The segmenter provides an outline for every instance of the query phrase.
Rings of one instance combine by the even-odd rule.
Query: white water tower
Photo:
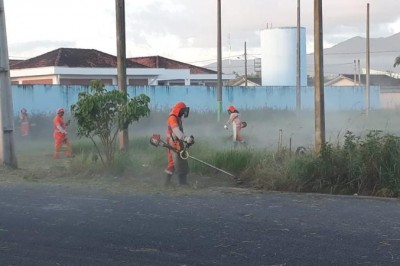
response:
[[[279,27],[277,28],[270,28],[262,30],[260,35],[261,39],[261,48],[262,82],[262,86],[296,86],[297,58],[297,27]],[[301,86],[307,86],[307,74],[306,51],[306,29],[302,26],[300,29],[300,82]]]

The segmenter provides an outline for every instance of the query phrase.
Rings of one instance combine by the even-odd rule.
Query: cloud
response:
[[[400,32],[400,16],[396,21],[392,23],[388,23],[387,27],[383,27],[382,31],[383,30],[387,30],[385,29],[389,30],[390,33],[396,33]]]
[[[35,43],[42,41],[53,45],[43,45],[43,51],[46,47],[59,48],[52,46],[58,43],[65,45],[69,44],[75,47],[96,49],[116,55],[115,1],[105,0],[37,0],[33,1],[19,0],[6,0],[5,5],[9,46],[9,54],[15,56],[25,55],[31,52],[34,56],[39,49]],[[131,1],[125,1],[127,56],[159,55],[192,62],[216,58],[217,32],[217,1],[213,0],[190,1],[186,0],[159,0]],[[267,23],[275,27],[297,26],[297,1],[289,0],[222,0],[222,34],[223,56],[244,54],[244,42],[247,42],[248,53],[255,56],[260,53],[260,30],[266,28]],[[337,0],[335,1],[323,1],[323,14],[324,44],[331,46],[347,39],[357,36],[365,36],[366,26],[366,5],[370,3],[370,37],[385,37],[400,31],[399,0]],[[303,1],[301,3],[301,26],[306,27],[308,52],[313,49],[314,13],[313,1]],[[27,48],[24,52],[21,47]]]

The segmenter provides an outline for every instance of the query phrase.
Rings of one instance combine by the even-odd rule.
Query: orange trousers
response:
[[[179,175],[187,175],[189,171],[189,168],[187,160],[182,159],[179,154],[178,152],[167,149],[167,151],[168,163],[164,173],[170,174],[172,174],[171,175],[175,173]],[[167,138],[167,143],[179,151],[180,149],[181,144],[177,141],[172,141],[168,136]]]
[[[174,162],[172,154],[172,151],[168,149],[167,148],[167,153],[168,163],[166,168],[165,171],[168,174],[173,174],[175,170]]]
[[[61,149],[63,144],[65,144],[66,148],[65,155],[66,157],[70,157],[71,155],[71,146],[69,140],[66,135],[60,132],[56,131],[55,133],[54,131],[53,137],[55,142],[54,149],[54,153],[53,157],[56,158],[60,158],[59,153]]]

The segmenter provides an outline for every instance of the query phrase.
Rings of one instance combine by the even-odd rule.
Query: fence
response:
[[[59,107],[63,107],[68,110],[70,106],[76,102],[78,98],[78,94],[90,89],[86,86],[41,85],[12,85],[14,113],[17,114],[21,108],[26,108],[31,113],[52,113]],[[151,108],[158,109],[169,109],[172,105],[178,101],[184,101],[192,110],[201,111],[215,110],[217,105],[216,103],[217,91],[216,87],[196,86],[128,86],[127,91],[131,97],[144,93],[151,98]],[[224,87],[222,93],[222,102],[224,108],[231,104],[242,110],[249,109],[270,108],[280,110],[296,110],[296,87]],[[366,98],[364,87],[325,87],[325,111],[352,110],[361,110],[366,108],[365,100]],[[314,87],[301,87],[301,104],[302,110],[314,110]],[[373,86],[370,89],[370,107],[373,109],[381,109],[382,105],[380,102],[380,88]],[[117,89],[110,85],[107,89]]]

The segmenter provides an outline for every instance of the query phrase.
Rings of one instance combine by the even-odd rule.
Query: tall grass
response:
[[[289,167],[289,178],[297,184],[296,189],[299,191],[332,193],[337,194],[355,194],[386,196],[399,196],[400,190],[400,138],[390,134],[384,134],[380,131],[372,130],[363,138],[355,136],[351,131],[346,132],[343,146],[339,144],[335,146],[327,142],[323,147],[321,152],[318,156],[310,155],[300,158],[292,162]]]
[[[400,138],[395,135],[400,135],[400,127],[394,122],[398,112],[371,112],[369,119],[362,115],[353,113],[326,114],[330,122],[326,130],[336,138],[328,138],[320,154],[314,154],[311,147],[305,154],[297,155],[292,152],[297,144],[307,147],[311,146],[309,139],[313,132],[310,126],[313,122],[312,113],[306,112],[300,119],[292,112],[267,109],[240,112],[249,126],[242,132],[249,146],[233,149],[232,137],[222,127],[224,120],[216,122],[216,112],[191,112],[189,119],[184,121],[185,132],[195,135],[195,144],[189,150],[190,155],[242,178],[247,186],[271,190],[330,193],[337,194],[353,194],[398,197],[400,193]],[[101,175],[114,176],[146,175],[152,172],[162,175],[167,162],[166,149],[149,145],[149,138],[154,132],[163,135],[167,110],[153,111],[150,116],[130,126],[130,148],[126,151],[118,154],[114,163],[108,168],[104,168],[96,157],[92,144],[84,139],[78,139],[74,134],[74,120],[69,130],[73,151],[76,157],[71,160],[70,170],[74,175],[93,177]],[[48,115],[36,115],[31,118],[35,125],[31,130],[33,142],[17,138],[18,153],[25,150],[24,162],[40,151],[33,143],[43,143],[47,154],[52,154],[52,117]],[[199,162],[189,159],[192,174],[216,177],[224,174]],[[283,133],[283,141],[277,145],[281,128]],[[35,152],[28,152],[30,146],[34,147]],[[381,113],[386,119],[381,119]],[[367,128],[376,128],[368,131]]]

